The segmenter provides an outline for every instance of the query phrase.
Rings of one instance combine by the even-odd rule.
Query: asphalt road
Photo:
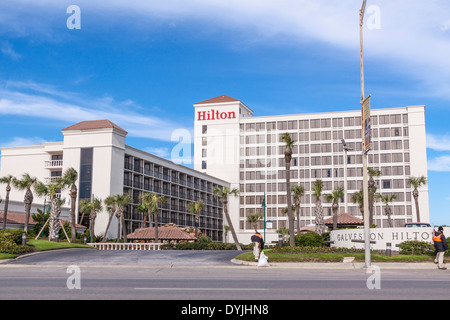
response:
[[[267,267],[262,269],[255,266],[235,265],[230,261],[238,252],[227,251],[105,251],[77,249],[75,250],[62,250],[29,256],[0,265],[0,299],[15,300],[29,299],[74,300],[147,300],[172,301],[172,307],[169,311],[176,315],[188,310],[183,308],[207,305],[212,301],[220,301],[222,315],[233,310],[225,305],[236,305],[240,302],[263,304],[270,301],[311,300],[445,300],[450,299],[450,272],[434,269],[376,269],[369,271],[361,268],[349,269],[315,268],[317,269]]]

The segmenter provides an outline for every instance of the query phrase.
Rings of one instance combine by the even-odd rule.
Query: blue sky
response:
[[[127,144],[168,158],[175,143],[171,141],[171,134],[177,127],[192,131],[194,118],[193,103],[224,94],[241,100],[255,112],[255,116],[359,109],[360,86],[359,79],[359,42],[358,13],[362,0],[327,1],[323,0],[238,0],[147,0],[125,1],[3,0],[0,4],[0,146],[15,146],[62,140],[60,129],[82,120],[108,118],[128,131]],[[450,6],[449,1],[428,0],[368,1],[365,32],[365,91],[372,96],[372,108],[402,107],[409,105],[426,105],[427,147],[431,224],[450,224],[449,206],[450,150],[449,108],[450,98]],[[71,14],[66,9],[74,3],[81,9],[81,29],[68,29],[66,23]]]

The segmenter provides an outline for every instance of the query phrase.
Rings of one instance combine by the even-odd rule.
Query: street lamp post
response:
[[[366,120],[365,107],[366,99],[364,89],[364,75],[363,52],[363,26],[365,9],[367,0],[363,0],[362,7],[360,11],[360,57],[361,79],[361,90],[362,130],[362,138],[363,142],[362,144],[363,148],[362,152],[363,170],[363,175],[364,217],[364,230],[365,238],[364,236],[365,258],[365,267],[369,268],[371,264],[370,247],[370,232],[369,217],[368,194],[367,160],[367,155],[368,149],[366,145],[366,127],[365,118]]]

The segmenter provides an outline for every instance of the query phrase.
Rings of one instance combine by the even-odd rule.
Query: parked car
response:
[[[410,222],[412,223],[405,223],[404,227],[430,227],[432,226],[428,223],[414,222]]]

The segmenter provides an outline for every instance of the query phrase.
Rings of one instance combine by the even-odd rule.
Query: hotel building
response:
[[[314,224],[315,199],[311,190],[315,179],[323,180],[323,195],[337,188],[347,184],[347,195],[339,204],[339,212],[347,212],[362,219],[358,204],[351,202],[352,194],[362,189],[363,182],[362,161],[361,110],[321,113],[254,117],[252,110],[239,100],[224,95],[194,104],[195,112],[194,139],[194,169],[229,182],[231,187],[239,190],[239,197],[232,197],[229,201],[229,212],[240,241],[247,244],[254,228],[247,222],[247,216],[256,213],[264,214],[262,203],[266,196],[266,220],[271,222],[271,228],[266,230],[268,242],[277,240],[276,230],[287,226],[287,217],[283,210],[287,205],[285,180],[286,176],[284,156],[285,144],[280,138],[288,131],[294,141],[291,169],[291,185],[303,185],[306,194],[301,198],[301,207],[300,227]],[[368,166],[381,171],[381,176],[374,177],[379,194],[394,194],[398,197],[392,204],[394,226],[403,226],[405,222],[416,222],[415,203],[407,180],[412,176],[427,176],[427,167],[424,106],[411,106],[399,108],[377,109],[371,111],[372,131],[372,147],[368,154]],[[419,191],[420,221],[429,222],[428,189],[426,184]],[[384,205],[380,202],[374,202],[374,222],[378,227],[387,226],[387,218],[384,214]],[[331,203],[326,203],[324,195],[322,201],[325,219],[331,216]],[[342,138],[350,149],[346,154],[343,148]],[[259,223],[259,230],[263,231],[263,223]]]
[[[188,203],[202,200],[205,205],[200,214],[199,229],[214,241],[223,241],[223,212],[222,203],[212,194],[215,187],[229,187],[228,182],[180,165],[126,145],[125,140],[127,132],[108,120],[96,120],[77,123],[62,130],[64,138],[62,142],[54,142],[24,147],[14,147],[2,148],[0,176],[11,175],[19,178],[26,172],[47,184],[57,177],[61,176],[66,169],[72,167],[78,171],[78,199],[89,199],[93,196],[104,199],[108,196],[128,192],[132,197],[134,202],[125,208],[125,219],[128,234],[142,226],[143,216],[137,209],[140,195],[146,192],[152,192],[166,197],[166,202],[160,206],[159,224],[174,223],[180,226],[195,227],[194,215],[188,211]],[[11,188],[9,211],[24,212],[23,202],[24,192]],[[94,233],[104,235],[109,215],[104,208],[97,216]],[[69,216],[70,199],[67,189],[60,196],[67,199],[62,212],[62,218],[67,220]],[[109,229],[108,238],[115,238],[117,234],[117,222],[115,216]],[[34,195],[32,214],[36,212],[36,208],[42,208],[45,200]]]

